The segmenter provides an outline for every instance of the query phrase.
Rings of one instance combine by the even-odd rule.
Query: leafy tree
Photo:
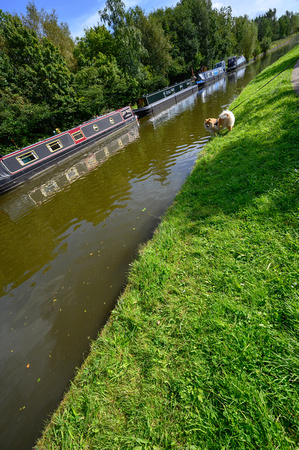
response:
[[[274,10],[270,9],[268,11],[265,15],[266,18],[269,22],[271,27],[272,35],[271,37],[272,41],[278,39],[279,37],[279,27],[276,16],[276,8],[272,9]]]
[[[71,86],[72,76],[62,56],[53,44],[46,38],[39,39],[34,31],[23,25],[19,17],[0,12],[0,40],[1,44],[0,55],[0,73],[2,117],[0,133],[0,137],[8,146],[13,132],[15,142],[27,143],[29,139],[35,141],[37,137],[56,126],[58,121],[60,127],[68,125],[73,119],[76,112],[76,102],[73,97],[74,92]],[[69,108],[72,108],[72,114],[66,114],[67,109],[69,113]]]
[[[293,14],[291,11],[290,15],[291,25],[291,34],[299,32],[299,13]],[[286,13],[287,15],[287,12]]]
[[[178,54],[183,58],[184,64],[183,69],[185,74],[189,72],[191,74],[191,69],[194,65],[194,60],[197,53],[201,50],[199,41],[198,36],[198,31],[193,19],[192,15],[192,11],[190,7],[189,3],[181,3],[183,2],[177,4],[173,11],[172,29],[173,35],[175,34],[174,42],[178,50],[177,54]]]
[[[101,58],[104,54],[107,58],[111,58],[115,57],[116,52],[115,43],[114,39],[111,33],[103,26],[98,26],[85,30],[85,36],[77,40],[76,46],[74,50],[74,55],[76,59],[78,67],[90,66],[96,62],[99,57]]]
[[[131,20],[130,14],[125,12],[125,4],[120,0],[107,0],[104,10],[99,12],[102,21],[106,22],[113,31],[113,35],[115,42],[114,48],[116,52],[115,56],[118,64],[129,77],[140,79],[142,78],[141,68],[142,70],[141,59],[146,53],[146,52],[141,42],[141,32],[134,24],[133,20]]]
[[[228,57],[233,53],[235,46],[235,37],[232,31],[233,21],[230,7],[227,8],[223,7],[219,10],[215,9],[211,12],[210,17],[211,17],[210,22],[209,49],[210,48],[209,54],[209,58],[211,62],[211,65],[214,65],[215,63]]]
[[[117,58],[119,51],[114,35],[107,30],[104,26],[97,26],[85,31],[85,36],[78,40],[74,53],[77,60],[77,71],[74,86],[76,93],[80,101],[80,110],[84,108],[88,111],[94,111],[93,114],[97,113],[102,110],[122,105],[131,101],[132,95],[136,95],[136,80],[133,81],[133,88],[130,76],[124,72],[118,63]],[[138,82],[137,87],[140,87]]]
[[[21,14],[20,17],[23,24],[28,28],[35,31],[40,41],[45,37],[49,39],[52,44],[58,49],[67,62],[70,67],[72,67],[74,63],[73,57],[74,43],[68,25],[65,23],[58,23],[58,17],[54,8],[51,13],[47,13],[43,7],[39,12],[34,1],[29,1],[26,7],[26,15]]]
[[[13,92],[8,88],[4,90],[0,91],[0,125],[1,153],[12,151],[19,147],[23,147],[44,137],[52,134],[52,130],[55,125],[52,119],[52,113],[50,109],[47,105],[36,105],[31,103],[25,98]],[[34,137],[33,142],[31,137]]]
[[[242,39],[241,40],[242,52],[247,60],[249,60],[253,54],[256,47],[257,41],[257,27],[255,23],[251,20],[248,20],[244,23]]]
[[[196,30],[198,46],[198,50],[206,57],[206,65],[212,65],[213,55],[213,51],[209,42],[211,21],[212,5],[211,0],[181,0],[182,4],[188,6],[190,10],[193,24],[194,24]]]
[[[74,87],[79,104],[79,109],[82,113],[84,112],[92,116],[94,115],[98,115],[104,105],[103,85],[101,82],[97,68],[92,66],[88,68],[88,66],[83,68],[77,72],[74,78]]]
[[[265,53],[270,49],[271,43],[271,38],[266,36],[262,39],[262,42],[260,44],[261,49],[263,53]]]
[[[198,61],[196,57],[201,51],[198,39],[198,31],[193,20],[191,8],[189,3],[184,4],[180,2],[173,8],[160,9],[152,14],[160,23],[164,30],[165,35],[168,36],[172,47],[171,52],[172,62],[169,68],[169,75],[172,82],[187,76],[191,76],[191,69],[195,67]]]
[[[146,16],[144,12],[137,5],[134,9],[130,9],[128,13],[135,26],[141,31],[141,42],[146,51],[144,53],[142,59],[143,66],[147,66],[149,71],[156,75],[161,74],[165,76],[172,62],[172,59],[170,53],[172,47],[169,39],[165,34],[160,22],[152,15]]]
[[[271,41],[279,38],[279,24],[276,18],[276,9],[275,8],[273,9],[269,9],[264,15],[256,17],[255,22],[258,27],[258,42],[262,42],[264,37],[269,38],[270,38]]]
[[[47,102],[47,104],[55,104],[62,97],[72,95],[71,89],[69,85],[71,74],[66,65],[65,61],[61,55],[51,42],[44,37],[40,42],[35,32],[22,24],[21,20],[16,16],[7,16],[2,18],[0,25],[0,33],[4,42],[4,52],[9,59],[10,65],[14,68],[13,72],[13,76],[9,81],[17,92],[21,92],[28,100],[37,103]]]
[[[252,56],[256,47],[258,30],[257,25],[245,15],[246,16],[241,16],[235,19],[235,32],[237,44],[236,49],[238,53],[243,53],[247,60]]]
[[[280,38],[283,38],[292,34],[299,31],[299,14],[293,14],[292,12],[286,11],[286,13],[278,19],[279,35]]]
[[[261,47],[259,42],[257,41],[256,45],[253,51],[253,54],[254,58],[257,58],[259,54],[260,56],[261,52]]]
[[[281,16],[278,21],[279,27],[279,35],[282,39],[283,38],[291,34],[291,23],[287,15],[283,15],[285,16]]]
[[[99,11],[100,16],[102,20],[108,24],[108,26],[113,30],[114,34],[117,30],[117,29],[125,26],[125,4],[120,0],[106,0],[105,7],[103,10]]]
[[[171,63],[168,69],[168,75],[171,81],[175,81],[178,77],[182,77],[187,70],[184,55],[181,50],[181,47],[183,47],[180,42],[178,30],[177,14],[174,8],[166,8],[165,10],[161,8],[151,13],[151,16],[155,18],[163,29],[165,35],[168,38],[171,45],[170,55],[171,57]]]

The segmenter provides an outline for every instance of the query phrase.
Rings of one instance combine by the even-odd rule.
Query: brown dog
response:
[[[204,123],[205,128],[206,130],[211,132],[213,136],[220,132],[221,130],[227,128],[231,132],[235,122],[235,118],[233,113],[230,111],[226,110],[221,113],[221,114],[218,119],[212,118],[206,119]]]

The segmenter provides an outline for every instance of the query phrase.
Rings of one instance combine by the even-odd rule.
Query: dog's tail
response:
[[[234,117],[234,116],[232,112],[228,110],[224,110],[221,114],[220,117],[224,119],[225,118]]]
[[[220,118],[225,119],[229,121],[230,125],[231,126],[233,127],[235,122],[235,118],[234,114],[230,111],[229,110],[225,110],[221,113]]]

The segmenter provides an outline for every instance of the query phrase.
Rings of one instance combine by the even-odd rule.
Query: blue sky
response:
[[[44,8],[48,13],[55,9],[58,16],[59,22],[67,22],[70,30],[73,37],[84,35],[84,28],[89,28],[97,24],[99,20],[98,11],[104,8],[106,0],[35,0],[35,4],[38,10]],[[257,15],[261,15],[270,9],[276,8],[278,17],[284,14],[286,10],[294,12],[299,12],[299,0],[251,0],[250,2],[247,0],[212,0],[213,6],[218,9],[223,6],[231,6],[232,10],[233,16],[238,16],[246,14],[251,18],[255,18]],[[143,9],[147,13],[160,8],[176,6],[177,0],[125,0],[126,9],[137,5]],[[0,9],[6,12],[15,13],[25,13],[28,0],[0,0]]]

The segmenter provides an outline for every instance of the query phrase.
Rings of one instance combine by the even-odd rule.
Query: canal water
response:
[[[0,430],[0,446],[1,450],[30,449],[41,432],[45,421],[58,404],[75,373],[89,350],[90,342],[105,323],[125,285],[130,263],[135,257],[140,244],[151,238],[153,231],[190,173],[199,154],[209,138],[203,124],[205,117],[215,117],[234,100],[251,79],[291,48],[287,46],[247,66],[188,98],[158,115],[142,118],[139,126],[133,125],[20,187],[0,197],[0,250],[1,254],[0,277],[1,290],[0,313],[0,401],[1,407]]]

